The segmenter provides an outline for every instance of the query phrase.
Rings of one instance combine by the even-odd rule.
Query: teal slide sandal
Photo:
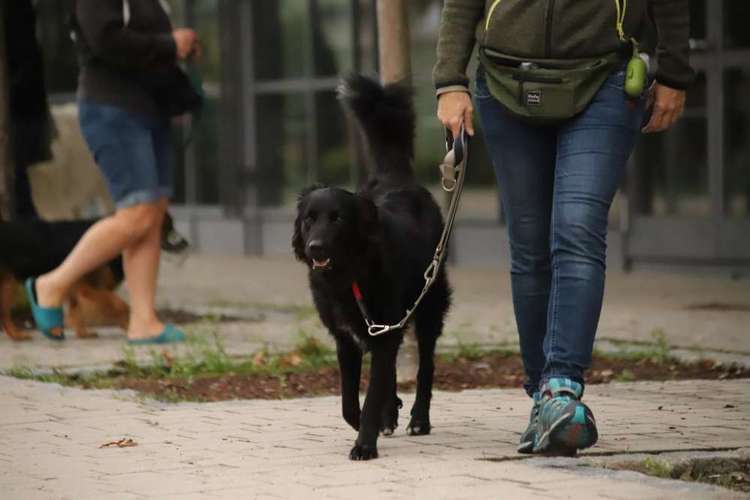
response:
[[[165,325],[164,329],[158,336],[142,339],[136,339],[128,340],[128,344],[133,345],[149,345],[171,343],[184,342],[186,339],[186,335],[172,324],[169,323]]]
[[[52,334],[51,330],[57,328],[63,329],[64,325],[63,307],[48,308],[39,306],[36,299],[35,278],[28,278],[25,283],[25,288],[28,299],[31,306],[32,313],[36,326],[42,333],[46,337],[51,340],[60,341],[65,339],[64,332],[59,335]]]

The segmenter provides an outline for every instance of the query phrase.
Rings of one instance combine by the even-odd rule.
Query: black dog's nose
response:
[[[324,251],[324,246],[321,240],[316,239],[308,242],[308,254],[313,258],[325,258]]]

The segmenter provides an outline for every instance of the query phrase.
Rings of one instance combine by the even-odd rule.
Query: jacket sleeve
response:
[[[477,24],[483,16],[485,0],[445,0],[442,13],[437,46],[437,60],[433,70],[433,82],[439,94],[449,88],[453,90],[468,90],[468,84],[469,80],[466,75],[466,69],[475,44],[475,32]]]
[[[171,33],[155,34],[138,32],[125,26],[123,16],[123,0],[76,0],[76,20],[92,55],[105,62],[122,69],[137,69],[146,68],[155,64],[170,62],[176,60],[176,46]]]
[[[694,81],[695,74],[689,63],[689,33],[690,29],[688,0],[649,0],[650,13],[657,30],[657,37],[656,54],[658,62],[656,77],[658,82],[670,87],[678,89],[685,89]]]

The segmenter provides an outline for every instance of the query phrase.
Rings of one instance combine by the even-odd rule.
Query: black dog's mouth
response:
[[[312,259],[312,270],[330,270],[332,267],[332,260],[330,257],[325,259]]]

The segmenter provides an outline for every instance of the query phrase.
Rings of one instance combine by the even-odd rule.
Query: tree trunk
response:
[[[411,82],[410,38],[409,32],[407,0],[377,0],[378,39],[380,72],[383,83],[391,83],[401,81]]]
[[[0,220],[10,220],[13,216],[14,209],[15,177],[15,170],[12,155],[12,149],[10,131],[8,66],[7,61],[6,46],[5,1],[0,3]]]
[[[407,0],[377,0],[377,7],[379,66],[381,79],[384,84],[399,82],[411,83],[410,34],[409,30]],[[411,331],[408,335],[404,335],[404,342],[399,352],[397,360],[397,382],[411,382],[416,380],[418,368],[418,350],[415,337]]]

